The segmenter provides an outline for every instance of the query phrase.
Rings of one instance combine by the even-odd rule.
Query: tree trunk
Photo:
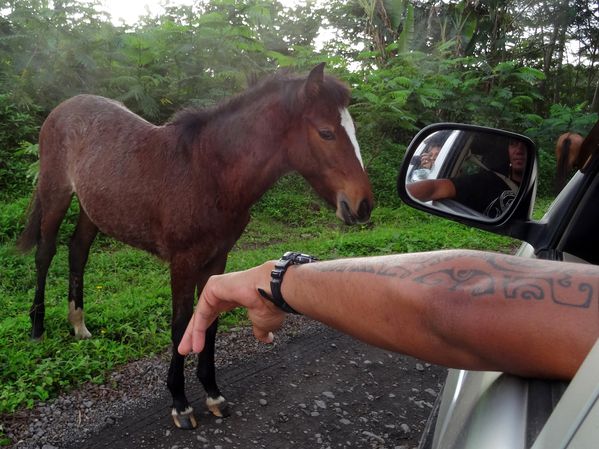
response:
[[[599,81],[598,81],[595,87],[595,89],[593,99],[591,106],[591,112],[594,112],[599,113]]]
[[[566,96],[570,96],[568,92],[564,92],[563,85],[562,74],[562,70],[565,47],[566,38],[566,34],[568,26],[568,23],[562,23],[560,26],[558,46],[557,50],[558,54],[556,65],[556,74],[554,78],[554,83],[553,88],[554,92],[553,96],[554,100],[553,103],[560,103],[561,97],[565,94]]]
[[[544,56],[543,71],[548,78],[549,75],[549,70],[550,70],[554,52],[559,32],[559,26],[556,24],[554,27],[549,43],[545,47]]]

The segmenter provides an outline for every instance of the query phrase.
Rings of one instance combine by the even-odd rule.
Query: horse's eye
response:
[[[321,138],[325,140],[335,140],[335,135],[333,131],[325,129],[322,129],[318,131]]]

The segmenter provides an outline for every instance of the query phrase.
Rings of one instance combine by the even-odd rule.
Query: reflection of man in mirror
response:
[[[492,218],[499,217],[511,204],[516,197],[526,164],[526,149],[524,144],[521,140],[511,139],[508,146],[509,168],[508,177],[504,180],[510,188],[503,191],[485,209],[484,214]]]
[[[516,139],[512,139],[509,143],[508,149],[508,153],[510,161],[510,178],[519,183],[521,182],[525,167],[526,167],[526,155],[527,157],[526,148],[524,142]]]
[[[523,142],[518,140],[511,140],[502,145],[508,152],[499,154],[495,152],[488,156],[489,161],[496,161],[487,165],[483,162],[479,162],[480,170],[476,173],[460,175],[453,178],[437,179],[416,182],[408,186],[408,192],[415,198],[423,202],[447,199],[452,199],[475,211],[486,215],[491,218],[495,218],[501,215],[511,203],[517,194],[526,164],[526,148]]]

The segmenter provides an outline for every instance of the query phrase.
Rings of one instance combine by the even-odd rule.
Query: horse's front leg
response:
[[[196,427],[197,423],[191,406],[185,395],[184,364],[184,357],[179,354],[177,349],[193,312],[194,297],[196,281],[195,267],[183,260],[174,259],[171,263],[172,316],[171,327],[173,350],[167,381],[167,385],[173,398],[172,413],[174,424],[178,427],[184,429],[192,429]]]
[[[218,318],[206,331],[204,350],[198,355],[197,376],[207,393],[206,405],[212,414],[219,417],[224,417],[229,416],[227,403],[220,391],[216,382],[215,365],[215,342],[218,324]],[[197,287],[198,294],[200,294],[209,277],[214,274],[220,274],[224,271],[226,264],[226,255],[216,258],[204,272],[202,277],[198,280]]]
[[[218,318],[206,331],[205,343],[204,350],[198,356],[197,375],[205,390],[207,395],[206,401],[206,405],[212,414],[218,417],[227,417],[229,414],[227,403],[220,391],[216,382],[215,369],[215,340],[218,324]]]

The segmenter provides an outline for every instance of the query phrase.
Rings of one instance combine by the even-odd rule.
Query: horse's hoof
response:
[[[88,329],[84,327],[80,329],[75,329],[75,339],[79,340],[90,339],[93,335],[87,330]]]
[[[195,429],[197,426],[197,422],[193,413],[193,408],[189,407],[184,411],[179,413],[173,407],[172,411],[172,415],[174,423],[177,428],[188,430]]]
[[[32,332],[30,337],[31,341],[36,343],[39,342],[43,341],[45,336],[45,334],[44,332],[40,333],[42,334],[36,335]]]
[[[228,417],[230,414],[228,409],[228,405],[225,398],[221,396],[217,397],[219,398],[214,399],[209,397],[206,399],[206,403],[207,407],[212,414],[217,417]]]

